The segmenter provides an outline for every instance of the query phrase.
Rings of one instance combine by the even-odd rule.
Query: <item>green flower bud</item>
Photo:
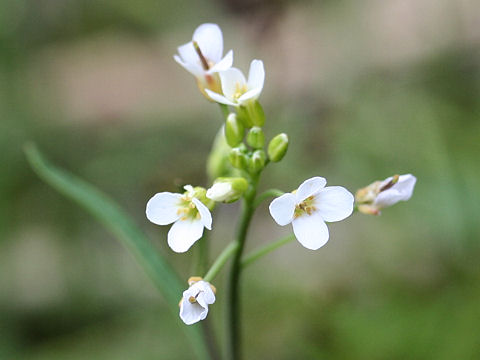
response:
[[[239,145],[243,139],[244,135],[244,126],[242,122],[238,119],[236,114],[230,113],[227,118],[225,125],[225,135],[227,143],[232,147]]]
[[[247,135],[247,139],[246,140],[248,145],[256,149],[260,149],[264,147],[265,141],[265,137],[263,132],[261,128],[256,126],[251,128]]]
[[[211,151],[207,160],[207,171],[208,177],[212,183],[217,177],[233,176],[237,175],[238,169],[233,168],[229,160],[229,154],[231,147],[227,143],[225,137],[225,132],[223,126],[218,132],[214,140]]]
[[[247,127],[257,126],[262,127],[265,122],[265,115],[262,107],[256,99],[255,101],[251,101],[244,105],[243,105],[238,108],[238,113],[244,123]]]
[[[246,169],[248,160],[246,154],[238,147],[231,149],[229,156],[230,163],[236,168],[241,169]]]
[[[252,174],[257,173],[263,169],[265,165],[266,159],[266,155],[264,150],[258,150],[254,151],[250,159],[249,160],[249,170]]]
[[[224,202],[228,203],[233,202],[239,199],[244,193],[248,187],[248,182],[242,177],[238,177],[234,178],[218,178],[214,183],[212,187],[207,191],[206,196],[210,199],[217,202]]]
[[[281,133],[274,137],[270,142],[268,146],[268,156],[271,161],[276,162],[282,160],[287,151],[288,147],[288,137],[285,133]]]
[[[215,202],[210,199],[205,195],[207,195],[207,191],[205,188],[201,187],[193,187],[193,191],[191,190],[187,190],[186,193],[189,193],[199,200],[212,211],[215,206]]]
[[[245,106],[239,106],[237,109],[237,116],[238,118],[243,124],[246,128],[250,128],[254,125],[251,119],[247,109]]]

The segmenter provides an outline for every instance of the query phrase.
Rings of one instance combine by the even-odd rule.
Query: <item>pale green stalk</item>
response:
[[[260,258],[275,250],[284,245],[294,240],[295,236],[293,234],[286,237],[280,239],[272,243],[267,244],[259,249],[252,252],[244,257],[241,263],[242,268],[246,268],[246,267]]]

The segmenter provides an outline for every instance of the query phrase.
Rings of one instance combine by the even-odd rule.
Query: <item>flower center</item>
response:
[[[237,82],[235,86],[235,92],[233,96],[234,100],[238,100],[243,94],[247,92],[248,89],[246,84],[242,84]]]
[[[314,205],[314,196],[312,195],[299,204],[295,205],[294,218],[297,218],[305,214],[310,215],[315,211],[317,210],[315,206]]]
[[[194,203],[192,202],[192,198],[187,195],[184,195],[181,200],[180,204],[177,210],[177,215],[179,215],[182,221],[190,219],[191,220],[200,219],[200,214]]]

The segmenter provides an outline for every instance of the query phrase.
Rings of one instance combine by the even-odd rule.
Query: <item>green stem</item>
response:
[[[223,267],[228,260],[235,252],[238,248],[238,243],[236,242],[232,242],[227,246],[217,258],[203,278],[204,281],[211,282]]]
[[[241,263],[241,259],[245,243],[248,228],[254,212],[253,204],[256,193],[256,188],[258,179],[252,179],[251,187],[244,196],[240,221],[237,231],[236,243],[238,247],[234,255],[229,280],[229,289],[227,302],[228,310],[228,317],[227,317],[229,333],[227,335],[228,344],[227,348],[229,352],[227,355],[232,360],[237,360],[241,359],[241,327],[239,283],[242,268]]]
[[[253,203],[254,208],[258,207],[263,201],[271,197],[278,197],[284,194],[284,192],[280,190],[276,189],[270,189],[268,190],[267,190],[258,196],[255,200],[254,205]]]
[[[278,248],[294,240],[295,236],[293,234],[286,237],[280,239],[272,243],[270,243],[251,253],[246,255],[243,259],[241,263],[242,268],[246,267],[260,258]]]
[[[209,243],[208,234],[206,231],[203,236],[194,248],[194,259],[191,274],[194,274],[196,276],[205,273],[208,267],[208,261]]]
[[[227,118],[230,112],[228,106],[224,104],[219,104],[220,108],[225,119]]]

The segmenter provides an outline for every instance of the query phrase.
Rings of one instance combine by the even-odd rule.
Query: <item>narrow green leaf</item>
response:
[[[174,314],[178,317],[178,303],[185,287],[169,264],[165,261],[151,244],[146,236],[115,202],[91,185],[67,172],[54,166],[45,159],[34,144],[27,144],[24,149],[30,165],[39,177],[58,191],[78,204],[90,213],[101,223],[132,253],[136,260],[145,271],[167,301],[169,308],[174,310]],[[203,332],[199,325],[187,326],[179,322],[190,340],[199,359],[209,359],[208,353],[203,338]]]

